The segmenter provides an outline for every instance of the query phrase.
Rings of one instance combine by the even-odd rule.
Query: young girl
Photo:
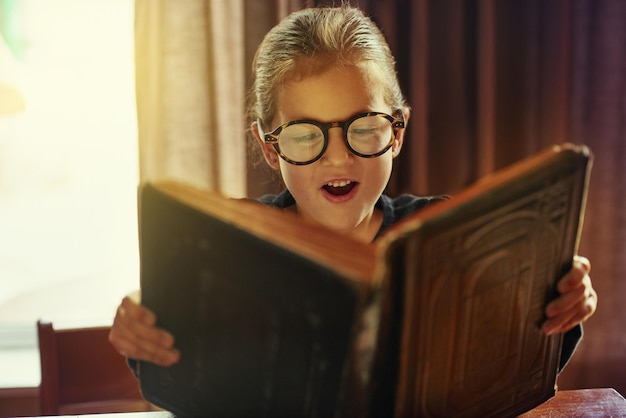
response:
[[[404,195],[394,200],[382,194],[391,175],[393,159],[400,153],[410,112],[400,90],[390,49],[374,23],[357,9],[345,6],[337,8],[312,8],[293,13],[268,33],[257,51],[254,64],[254,102],[251,108],[253,133],[267,163],[281,174],[287,190],[276,196],[263,196],[261,202],[296,212],[299,216],[366,242],[371,242],[384,230],[403,217],[423,207],[434,199]],[[166,366],[176,363],[180,356],[171,333],[157,327],[155,315],[140,304],[139,296],[125,297],[118,309],[110,334],[110,341],[120,353],[132,359],[139,359]],[[590,265],[587,259],[576,256],[571,271],[558,282],[559,297],[546,307],[546,321],[543,326],[545,334],[567,332],[562,358],[569,359],[581,335],[581,323],[595,312],[597,298],[589,277]]]

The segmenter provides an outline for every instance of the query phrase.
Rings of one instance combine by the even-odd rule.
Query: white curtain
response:
[[[246,195],[245,77],[243,0],[135,0],[136,19],[135,26],[136,83],[140,166],[141,180],[175,179],[208,188],[236,198]]]

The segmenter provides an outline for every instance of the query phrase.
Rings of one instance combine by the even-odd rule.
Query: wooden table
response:
[[[586,389],[582,390],[559,391],[557,395],[536,408],[520,416],[519,418],[581,418],[626,417],[626,399],[613,389]],[[172,413],[159,411],[160,412],[146,412],[88,415],[83,415],[80,417],[107,418],[175,418]],[[78,417],[77,414],[65,417]]]
[[[532,410],[520,416],[519,418],[579,418],[626,417],[626,399],[614,389],[585,389],[581,390],[559,391],[554,397]]]

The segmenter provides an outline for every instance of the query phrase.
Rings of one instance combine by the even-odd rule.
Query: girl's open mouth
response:
[[[351,192],[358,183],[348,180],[347,181],[331,182],[328,183],[323,186],[323,189],[329,193],[335,196],[342,196],[346,195]]]

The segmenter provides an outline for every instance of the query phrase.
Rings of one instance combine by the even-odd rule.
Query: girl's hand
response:
[[[560,294],[560,296],[548,304],[545,310],[547,319],[542,328],[543,332],[547,335],[565,332],[585,321],[595,312],[597,305],[597,295],[592,286],[591,279],[589,275],[591,268],[589,260],[584,257],[579,256],[575,256],[572,269],[564,276],[560,280],[557,285],[557,289]]]
[[[140,295],[138,291],[136,293],[125,297],[119,306],[109,335],[109,341],[120,354],[138,360],[148,361],[163,366],[169,366],[179,361],[180,353],[174,347],[174,339],[172,335],[163,329],[156,327],[156,317],[152,312],[139,303]]]

